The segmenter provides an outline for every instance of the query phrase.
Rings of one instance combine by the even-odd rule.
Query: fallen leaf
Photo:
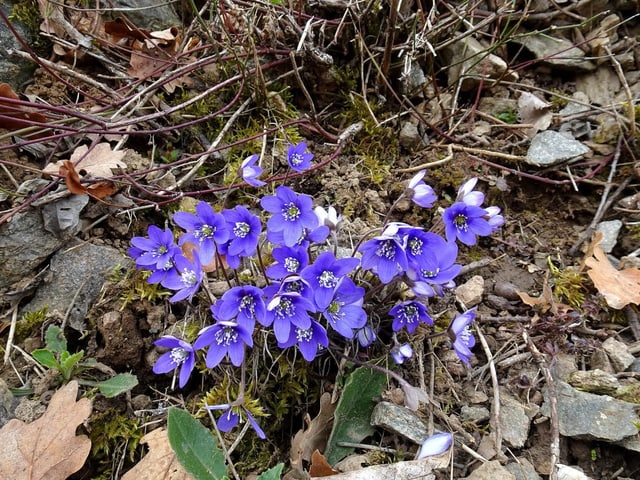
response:
[[[301,466],[302,460],[309,462],[312,458],[313,452],[317,450],[324,451],[330,434],[333,422],[333,417],[336,405],[331,403],[331,394],[325,391],[320,399],[320,409],[316,417],[311,420],[307,413],[305,420],[308,428],[300,430],[296,433],[292,440],[290,455],[290,461],[293,466]]]
[[[54,394],[44,415],[30,424],[14,419],[10,420],[0,431],[0,478],[15,480],[63,480],[82,467],[90,451],[91,442],[85,434],[77,436],[75,432],[78,425],[82,424],[90,415],[92,408],[90,400],[83,398],[76,401],[78,386],[77,381],[71,381]]]
[[[550,126],[553,116],[550,109],[550,105],[531,93],[522,91],[518,100],[518,118],[521,123],[533,125],[525,131],[527,137],[532,137],[539,131],[545,130]]]
[[[312,478],[317,477],[331,476],[340,473],[339,471],[332,468],[329,464],[324,456],[317,450],[315,450],[312,455],[310,470],[310,475]]]
[[[64,160],[61,167],[59,169],[59,175],[64,177],[66,185],[69,191],[74,194],[79,195],[86,194],[88,189],[81,184],[79,175],[78,175],[72,162],[68,160]]]
[[[149,451],[145,457],[122,477],[122,480],[193,480],[193,477],[187,473],[179,462],[169,443],[167,432],[165,428],[159,428],[147,434],[141,439],[141,443],[148,445]]]
[[[46,117],[42,114],[34,111],[30,111],[22,105],[10,103],[2,99],[16,100],[20,100],[20,98],[8,83],[0,83],[0,114],[6,118],[0,119],[0,128],[5,128],[9,130],[15,130],[33,126],[32,122],[43,123],[47,123]],[[46,135],[42,132],[32,135],[35,139]]]
[[[621,270],[617,270],[610,262],[606,255],[598,244],[592,249],[592,256],[585,259],[585,264],[589,269],[587,273],[593,282],[596,288],[604,297],[608,305],[615,309],[621,309],[630,304],[640,304],[640,269],[631,267]]]
[[[69,160],[74,164],[79,174],[85,177],[111,177],[113,174],[112,169],[125,168],[128,166],[120,160],[126,155],[125,150],[113,151],[108,143],[103,142],[96,145],[89,151],[87,145],[82,145],[75,149]],[[48,165],[43,170],[44,173],[57,173],[60,167],[65,165],[64,161],[59,161]]]

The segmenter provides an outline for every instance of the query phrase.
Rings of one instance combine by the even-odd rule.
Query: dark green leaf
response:
[[[138,384],[138,380],[135,375],[128,373],[121,373],[107,380],[99,382],[96,385],[104,396],[108,398],[112,398],[120,394],[132,389]]]
[[[256,480],[279,480],[281,475],[284,464],[280,463],[272,468],[262,473]]]
[[[45,340],[48,350],[59,354],[67,350],[67,342],[62,329],[56,325],[51,324],[47,329],[45,336]]]
[[[46,349],[37,349],[30,353],[39,363],[48,368],[59,368],[59,363],[52,352]]]

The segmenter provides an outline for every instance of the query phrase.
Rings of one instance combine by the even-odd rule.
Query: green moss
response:
[[[20,343],[30,336],[35,331],[40,329],[47,316],[47,312],[48,308],[46,306],[41,309],[36,311],[24,313],[23,315],[16,324],[15,343]]]
[[[548,263],[554,282],[553,292],[555,297],[565,302],[576,309],[581,310],[585,300],[586,289],[584,284],[586,279],[586,275],[573,268],[569,267],[561,270],[553,264],[549,257]]]
[[[129,417],[113,409],[108,410],[91,416],[91,428],[89,434],[92,445],[92,460],[99,464],[98,470],[102,472],[103,478],[109,478],[113,465],[113,459],[116,453],[125,453],[128,460],[134,462],[135,453],[144,432],[140,427],[140,421]]]
[[[640,404],[640,382],[632,385],[624,387],[618,389],[618,392],[614,395],[617,399],[625,401],[632,403]]]
[[[138,301],[147,301],[151,303],[156,303],[163,298],[171,295],[171,292],[167,291],[159,284],[152,284],[148,283],[147,279],[152,272],[135,269],[130,269],[125,278],[121,281],[127,284],[120,297],[122,302],[121,311],[133,302]]]

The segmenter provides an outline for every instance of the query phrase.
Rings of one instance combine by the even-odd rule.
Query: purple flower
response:
[[[219,245],[221,253],[225,253],[227,261],[232,268],[238,268],[240,261],[240,257],[247,257],[255,255],[257,248],[261,227],[261,223],[258,217],[251,214],[247,208],[243,206],[237,206],[231,210],[223,210],[222,215],[226,220],[229,233],[229,237],[226,244]]]
[[[246,183],[255,187],[261,187],[267,183],[256,178],[262,174],[263,170],[260,166],[255,165],[259,158],[259,154],[253,154],[245,159],[241,164],[239,170],[239,176],[241,176]]]
[[[461,265],[455,263],[458,253],[458,246],[453,242],[448,242],[438,235],[426,231],[422,239],[423,254],[410,260],[405,281],[417,295],[431,297],[437,294],[441,296],[445,293],[443,288],[453,288],[455,284],[453,280],[461,270]]]
[[[420,322],[427,323],[433,326],[433,321],[429,315],[426,306],[419,302],[415,301],[406,301],[393,307],[389,312],[394,318],[392,326],[393,331],[396,332],[405,327],[410,334],[414,333],[417,327]]]
[[[245,414],[252,427],[260,439],[266,439],[266,435],[252,415],[245,406],[238,407],[227,404],[220,404],[222,405],[206,406],[205,409],[212,410],[225,410],[216,423],[219,430],[226,433],[237,426],[240,419],[240,415],[234,411],[239,409]]]
[[[426,184],[423,180],[426,170],[420,170],[409,182],[407,187],[410,193],[412,201],[418,205],[426,208],[430,208],[433,206],[433,202],[437,200],[437,198],[432,187]]]
[[[158,358],[153,367],[154,374],[163,374],[174,370],[180,367],[179,380],[179,387],[182,388],[186,384],[195,365],[195,352],[191,344],[173,336],[168,335],[162,337],[154,342],[154,345],[171,349]]]
[[[194,349],[198,350],[209,346],[206,356],[205,361],[207,368],[213,368],[217,366],[227,354],[234,366],[238,367],[242,364],[244,357],[245,345],[253,347],[252,332],[239,323],[231,321],[218,321],[216,324],[206,327],[199,332],[199,336],[194,343]]]
[[[272,256],[277,261],[266,269],[266,273],[269,278],[279,280],[289,275],[296,274],[298,273],[307,266],[309,259],[307,249],[299,246],[289,247],[283,247],[275,248],[272,252]]]
[[[376,339],[376,334],[373,328],[369,325],[365,325],[364,327],[357,331],[355,335],[361,347],[365,348],[371,345]]]
[[[313,200],[310,196],[302,194],[299,195],[287,187],[283,186],[277,187],[275,196],[266,196],[261,199],[261,206],[267,211],[273,214],[266,224],[269,231],[278,232],[282,232],[284,244],[290,247],[296,245],[304,235],[306,229],[315,229],[318,225],[318,221],[312,209]]]
[[[319,225],[328,227],[331,231],[335,231],[342,219],[342,216],[337,214],[336,210],[333,206],[329,206],[327,210],[320,206],[314,207],[314,212],[318,218]]]
[[[471,206],[464,202],[456,202],[445,210],[443,214],[443,220],[445,224],[445,231],[447,240],[451,241],[457,238],[463,243],[469,246],[475,245],[476,241],[476,235],[483,236],[489,235],[493,230],[490,224],[483,218],[487,213],[485,209],[477,206]]]
[[[417,460],[431,456],[434,456],[442,454],[450,448],[452,443],[453,437],[451,433],[446,432],[435,434],[427,438],[422,444],[415,458]]]
[[[390,353],[393,359],[396,364],[403,364],[405,361],[413,356],[413,348],[407,343],[402,344],[397,344],[392,348]]]
[[[284,278],[279,282],[275,282],[268,285],[264,288],[264,294],[266,298],[272,298],[283,293],[295,293],[300,295],[311,302],[312,311],[316,311],[315,305],[313,303],[313,293],[310,286],[303,278],[296,274],[292,274]]]
[[[221,244],[227,241],[229,234],[225,219],[221,214],[215,212],[209,204],[205,202],[199,202],[196,206],[196,214],[185,212],[178,212],[173,215],[173,221],[188,232],[180,238],[179,244],[182,245],[186,242],[190,242],[196,245],[202,264],[207,265],[213,261],[217,248],[216,244]]]
[[[314,300],[319,310],[323,310],[327,308],[332,300],[334,291],[340,280],[358,266],[359,260],[352,257],[336,259],[332,252],[327,251],[322,253],[318,256],[313,264],[304,268],[300,274],[303,279],[310,285],[314,293]]]
[[[161,283],[163,287],[173,290],[179,291],[168,300],[171,302],[176,302],[188,298],[190,301],[200,287],[203,275],[200,261],[197,253],[194,253],[194,261],[192,262],[183,255],[178,254],[174,258],[174,268],[169,271],[164,279]]]
[[[323,326],[314,320],[312,320],[308,328],[293,327],[290,331],[287,341],[278,341],[278,347],[285,348],[297,344],[300,351],[305,359],[310,362],[314,359],[317,354],[319,345],[327,348],[329,343],[327,333]]]
[[[366,313],[362,307],[365,290],[361,287],[357,287],[350,278],[344,277],[336,287],[332,298],[323,315],[329,325],[341,335],[346,338],[353,338],[354,335],[353,330],[360,329],[365,326],[367,319]],[[369,342],[370,344],[375,338],[375,333]],[[374,332],[364,332],[363,335]]]
[[[133,247],[128,250],[129,255],[135,259],[137,267],[145,268],[151,270],[166,270],[168,265],[172,265],[173,257],[180,252],[179,247],[175,244],[172,231],[168,228],[163,231],[155,225],[149,225],[148,230],[149,238],[141,237],[134,237],[130,240]]]
[[[473,190],[476,184],[478,179],[474,177],[469,180],[459,187],[456,199],[457,202],[463,202],[470,206],[474,206],[479,207],[484,201],[484,195],[482,192]]]
[[[245,286],[237,286],[232,288],[223,294],[221,298],[211,307],[212,314],[216,320],[227,321],[235,319],[240,324],[248,331],[253,331],[256,319],[262,324],[266,313],[266,307],[262,296],[263,292],[260,288],[253,286],[247,285]]]
[[[358,249],[362,254],[361,264],[363,268],[373,271],[380,279],[385,284],[390,282],[393,278],[406,270],[408,265],[405,250],[400,238],[396,235],[383,234],[373,238],[362,244]]]
[[[476,313],[475,309],[471,309],[460,315],[456,316],[449,327],[448,334],[452,341],[454,350],[463,363],[470,365],[470,359],[472,355],[471,349],[476,343],[475,339],[468,326],[475,320]]]
[[[305,142],[301,142],[296,145],[289,145],[287,153],[287,161],[291,169],[297,172],[303,172],[311,167],[311,161],[314,156],[313,154],[306,152],[307,146]]]
[[[486,213],[485,219],[486,218],[493,231],[498,230],[504,223],[504,216],[500,215],[501,209],[496,206],[492,206],[485,209]]]
[[[278,342],[287,342],[290,338],[291,331],[296,327],[302,330],[311,328],[311,318],[308,312],[313,312],[315,308],[312,302],[299,293],[291,292],[277,293],[267,304],[267,312],[265,318],[264,326],[269,326],[273,324],[273,329]]]

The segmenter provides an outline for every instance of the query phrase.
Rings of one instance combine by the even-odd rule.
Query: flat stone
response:
[[[456,299],[468,308],[478,305],[482,300],[484,289],[484,277],[476,275],[466,282],[458,286],[455,291]]]
[[[487,408],[483,407],[475,406],[466,406],[466,405],[461,408],[460,420],[464,423],[480,423],[489,420],[490,416],[490,412]]]
[[[603,342],[602,347],[607,354],[610,360],[612,365],[616,372],[621,372],[625,370],[634,362],[635,358],[630,352],[626,344],[613,338],[609,338]]]
[[[399,134],[399,142],[401,146],[410,151],[412,151],[423,145],[423,141],[422,137],[419,132],[417,126],[412,123],[407,121],[402,124],[401,130]]]
[[[519,457],[517,462],[508,463],[504,468],[513,474],[516,480],[542,480],[542,478],[536,471],[533,465],[527,459],[523,457]]]
[[[531,165],[542,167],[551,166],[561,162],[577,158],[590,152],[589,148],[581,142],[555,131],[548,130],[536,134],[532,140],[526,156],[526,162]]]
[[[612,220],[610,221],[604,221],[599,223],[596,228],[596,231],[602,233],[603,237],[601,242],[599,246],[605,253],[610,253],[615,246],[617,242],[618,236],[622,226],[622,221],[618,220]]]
[[[567,383],[557,380],[556,385],[557,406],[560,433],[565,436],[588,440],[599,440],[611,442],[617,442],[637,434],[637,430],[633,423],[638,421],[635,404],[615,399],[606,395],[597,395],[577,390]],[[545,400],[540,411],[544,415],[549,417],[549,407],[548,392],[545,388]]]
[[[520,448],[524,446],[528,438],[531,420],[527,414],[524,407],[519,400],[509,394],[505,389],[500,389],[500,410],[499,419],[503,440],[512,447],[516,448]]]
[[[501,465],[498,460],[494,460],[485,463],[471,473],[465,480],[494,480],[498,479],[503,480],[516,480],[515,475]]]
[[[528,50],[532,52],[536,58],[549,65],[569,70],[573,70],[592,71],[596,69],[596,65],[592,62],[585,59],[585,52],[575,46],[569,41],[565,39],[552,37],[547,34],[530,35],[515,37],[512,41],[523,46]]]
[[[427,429],[420,418],[407,408],[388,402],[380,402],[374,408],[371,418],[371,425],[381,427],[389,431],[409,439],[417,444],[421,444],[429,436]]]
[[[575,388],[582,391],[598,394],[611,395],[615,393],[620,385],[618,380],[613,374],[597,369],[586,371],[576,371],[570,374],[566,381]]]
[[[79,331],[84,330],[86,314],[97,298],[108,275],[118,266],[126,266],[132,261],[112,247],[94,245],[89,243],[76,244],[67,244],[69,248],[58,251],[52,258],[50,264],[50,271],[45,282],[37,291],[30,303],[26,305],[22,313],[36,311],[47,306],[48,312],[58,311],[62,315],[69,313],[68,325]]]

